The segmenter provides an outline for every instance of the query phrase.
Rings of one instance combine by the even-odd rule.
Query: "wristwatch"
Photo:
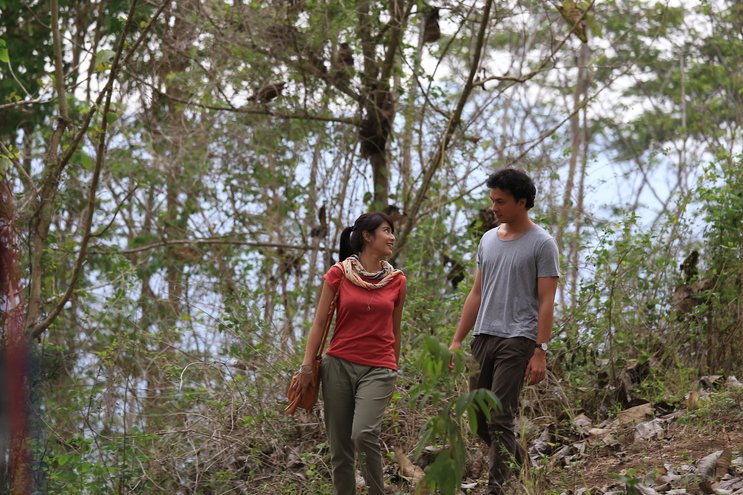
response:
[[[547,352],[548,348],[548,344],[546,343],[536,343],[535,347],[541,349],[542,351]]]

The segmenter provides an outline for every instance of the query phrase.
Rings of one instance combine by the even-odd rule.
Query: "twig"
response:
[[[322,246],[300,245],[251,241],[247,241],[238,239],[216,238],[206,238],[204,239],[190,239],[166,240],[134,248],[118,251],[118,254],[128,255],[150,250],[176,245],[204,244],[209,245],[241,245],[255,247],[264,247],[271,248],[292,249],[308,251],[316,250],[323,251],[327,249],[333,252],[337,252],[337,249]]]
[[[555,47],[552,51],[542,62],[538,67],[526,75],[518,76],[511,76],[507,75],[501,76],[492,76],[482,79],[477,80],[474,84],[474,86],[482,86],[486,83],[493,80],[508,82],[522,83],[531,79],[541,72],[554,57],[571,36],[580,22],[582,22],[588,12],[593,6],[595,0],[593,0],[587,8],[581,13],[581,17],[576,20],[572,29]]]
[[[30,189],[34,196],[34,197],[38,196],[38,191],[33,181],[33,180],[25,169],[15,158],[7,147],[0,141],[0,150],[13,165],[26,187]]]
[[[102,236],[113,224],[119,212],[123,206],[139,187],[139,184],[137,184],[129,191],[121,202],[117,206],[114,212],[110,222],[104,228],[90,236],[96,238]]]
[[[543,133],[531,143],[532,144],[521,153],[503,165],[504,169],[510,167],[517,163],[536,147],[570,120],[576,113],[580,111],[589,103],[597,99],[600,94],[611,86],[616,80],[625,75],[631,70],[631,66],[609,81],[594,94],[590,97],[586,98],[561,121],[551,128]],[[424,216],[429,214],[437,208],[453,203],[471,194],[476,190],[482,187],[486,181],[484,180],[457,196],[449,197],[444,201],[432,208],[424,212]],[[522,141],[511,146],[522,146],[529,141]]]
[[[360,120],[355,118],[339,117],[306,114],[298,114],[275,112],[268,109],[239,108],[232,105],[227,106],[209,105],[180,98],[167,94],[154,85],[148,82],[131,72],[127,72],[131,77],[155,92],[160,96],[169,100],[175,102],[190,106],[207,110],[222,111],[244,114],[258,115],[262,115],[279,118],[287,120],[307,120],[342,123],[356,126],[360,126]]]
[[[53,100],[47,100],[35,99],[33,100],[23,100],[4,104],[0,105],[0,110],[5,110],[9,109],[28,105],[37,104],[48,103]]]

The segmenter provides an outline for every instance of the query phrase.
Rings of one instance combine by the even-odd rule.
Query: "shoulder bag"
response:
[[[312,368],[311,383],[304,393],[300,393],[299,388],[301,377],[301,370],[294,373],[287,389],[287,398],[289,403],[284,412],[289,415],[293,415],[298,407],[311,411],[317,402],[320,384],[320,366],[325,345],[336,307],[337,301],[344,276],[342,276],[334,297],[330,304],[322,335],[321,342],[311,366]]]

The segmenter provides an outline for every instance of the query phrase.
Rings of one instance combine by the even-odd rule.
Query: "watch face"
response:
[[[545,343],[540,343],[542,344],[537,344],[537,347],[541,349],[546,352],[547,350],[547,344]]]

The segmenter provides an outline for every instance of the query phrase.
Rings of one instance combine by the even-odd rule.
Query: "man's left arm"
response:
[[[539,344],[549,342],[554,318],[554,302],[558,281],[558,277],[539,277],[537,281],[538,309],[537,334],[536,343]],[[526,378],[529,384],[533,385],[542,381],[546,375],[546,352],[537,346],[532,357],[529,362],[526,372]]]

